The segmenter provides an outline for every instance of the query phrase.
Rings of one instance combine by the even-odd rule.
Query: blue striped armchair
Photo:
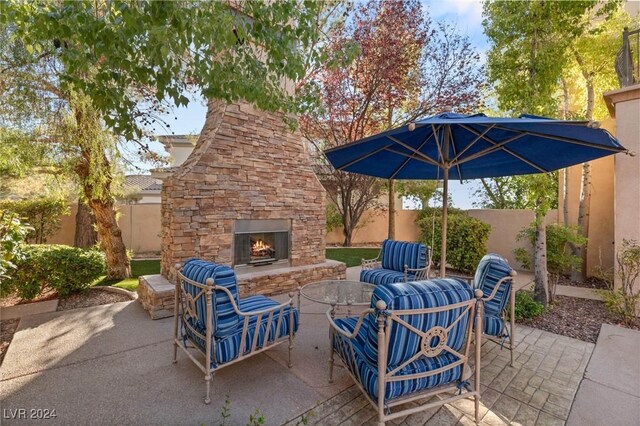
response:
[[[294,308],[292,299],[284,303],[279,303],[261,295],[240,298],[235,272],[230,267],[196,259],[191,259],[182,265],[176,265],[178,279],[176,285],[174,319],[174,344],[173,363],[177,362],[177,348],[182,349],[187,355],[205,374],[206,393],[204,403],[210,404],[210,385],[214,375],[219,369],[237,362],[287,341],[289,345],[289,367],[291,367],[291,353],[293,346],[293,338],[299,324],[298,311]],[[204,362],[193,354],[194,350],[204,356]]]
[[[477,422],[480,397],[480,354],[481,342],[480,331],[476,330],[474,349],[474,371],[469,367],[472,327],[473,322],[482,323],[482,312],[481,291],[474,292],[465,282],[454,279],[435,279],[431,280],[396,284],[381,284],[374,290],[370,307],[359,316],[333,319],[331,313],[326,312],[330,323],[331,354],[329,375],[332,382],[334,359],[336,355],[372,405],[377,409],[380,424],[414,413],[463,398],[473,397]],[[400,409],[401,404],[440,394],[447,394],[441,398],[410,408]],[[473,387],[467,381],[475,373]]]
[[[361,265],[362,269],[360,276],[360,281],[377,285],[398,282],[407,282],[428,279],[430,264],[430,248],[420,243],[397,241],[387,239],[383,241],[380,253],[377,258],[368,260],[362,259]]]
[[[481,259],[476,270],[473,281],[473,288],[483,291],[484,309],[484,314],[482,330],[485,338],[501,345],[508,341],[510,353],[510,362],[512,367],[514,360],[515,320],[515,292],[512,288],[514,279],[517,275],[516,271],[511,268],[507,260],[497,254],[487,254]],[[507,315],[509,315],[509,327],[507,330]]]

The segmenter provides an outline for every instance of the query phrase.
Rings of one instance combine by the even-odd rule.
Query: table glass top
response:
[[[364,305],[369,306],[372,294],[377,286],[370,284],[357,281],[337,280],[328,280],[326,281],[321,281],[308,284],[301,288],[301,295],[308,299],[316,302],[333,305]]]

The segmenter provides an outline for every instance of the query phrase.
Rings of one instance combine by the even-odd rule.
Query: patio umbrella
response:
[[[441,264],[441,276],[445,276],[448,187],[448,179],[473,179],[549,172],[620,152],[626,151],[611,134],[587,121],[564,121],[529,115],[522,115],[518,118],[495,118],[481,114],[467,115],[452,113],[442,113],[335,148],[324,151],[328,161],[338,170],[389,179],[443,179],[443,210]]]

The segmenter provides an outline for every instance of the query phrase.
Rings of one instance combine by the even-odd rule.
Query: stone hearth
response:
[[[245,288],[252,293],[273,294],[285,292],[311,281],[323,279],[344,277],[344,266],[325,261],[325,191],[313,172],[309,155],[299,133],[291,132],[280,114],[261,111],[244,102],[228,103],[213,101],[208,104],[207,120],[191,156],[168,177],[163,181],[162,198],[162,248],[161,273],[171,281],[175,280],[174,264],[193,257],[231,265],[234,257],[234,228],[236,221],[251,220],[285,220],[290,222],[289,257],[284,267],[262,274],[259,267],[241,271],[257,278]],[[280,284],[271,285],[263,279],[256,279],[266,276]]]

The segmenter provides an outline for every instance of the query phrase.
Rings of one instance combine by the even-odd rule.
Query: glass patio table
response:
[[[358,281],[340,280],[327,280],[325,281],[313,282],[302,287],[299,291],[299,296],[301,295],[307,299],[315,302],[331,306],[331,312],[332,318],[335,314],[335,308],[338,306],[346,306],[348,310],[347,314],[350,315],[350,306],[370,306],[371,297],[376,287],[375,285],[370,284]],[[300,298],[297,303],[300,307]]]

